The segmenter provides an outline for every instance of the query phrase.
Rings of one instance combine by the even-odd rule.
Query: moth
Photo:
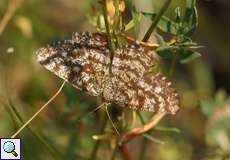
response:
[[[179,108],[179,96],[172,84],[169,80],[159,72],[155,73],[150,71],[151,65],[156,62],[156,58],[153,52],[149,49],[137,43],[133,45],[130,44],[115,50],[112,63],[110,65],[110,59],[111,53],[109,49],[107,36],[99,33],[81,32],[83,33],[74,33],[71,39],[57,42],[48,45],[37,50],[36,55],[37,61],[48,70],[52,72],[59,77],[67,81],[76,88],[84,91],[93,96],[101,96],[106,102],[110,102],[118,105],[122,107],[138,110],[157,112],[165,112],[171,114],[175,114]],[[109,66],[111,70],[109,71]]]

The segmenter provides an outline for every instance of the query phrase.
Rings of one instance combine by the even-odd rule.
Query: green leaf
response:
[[[165,144],[165,142],[158,139],[154,137],[149,134],[143,134],[143,137],[155,143],[160,144]]]
[[[176,21],[177,23],[181,22],[181,18],[180,7],[178,7],[175,9],[176,17]]]
[[[189,45],[188,46],[189,49],[196,49],[201,48],[205,48],[205,46],[201,45],[197,45],[199,44],[192,42],[194,43],[192,43]]]
[[[195,6],[196,2],[196,0],[186,0],[186,7],[189,7],[190,8]]]
[[[206,115],[207,116],[211,115],[212,114],[215,107],[215,103],[211,101],[205,100],[201,101],[200,104],[202,113]]]
[[[190,36],[194,33],[197,28],[198,24],[198,16],[196,7],[193,7],[193,13],[191,23],[188,30],[185,34],[186,36]]]
[[[165,32],[170,33],[175,35],[177,32],[177,24],[175,22],[164,16],[162,16],[157,26],[158,26],[158,28]],[[155,13],[140,12],[146,17],[149,18],[153,21],[157,14]]]
[[[195,42],[193,42],[191,38],[183,35],[179,37],[181,37],[180,44],[181,42],[180,46],[184,48],[188,48],[193,49],[202,48],[206,46],[199,45]]]
[[[165,45],[166,42],[165,42],[163,37],[159,34],[156,32],[154,32],[154,35],[156,39],[157,43],[159,43],[161,45]]]
[[[137,39],[138,33],[139,35],[140,26],[139,21],[140,23],[139,17],[140,13],[136,11],[136,8],[134,8],[132,12],[132,14],[134,22],[134,34]]]
[[[141,13],[137,12],[132,12],[132,16],[133,16],[132,20],[129,21],[128,24],[125,25],[125,31],[128,31],[134,28],[136,24],[137,25],[138,25],[140,21],[141,17]]]
[[[186,50],[188,51],[183,51],[180,55],[180,63],[183,64],[187,63],[191,61],[200,57],[201,57],[201,54],[197,52],[194,52],[190,50]]]
[[[169,59],[173,58],[174,54],[173,56],[173,48],[174,50],[179,48],[175,47],[176,46],[160,46],[162,47],[158,47],[156,50],[157,54],[161,57],[165,59]]]
[[[125,25],[125,31],[128,31],[132,29],[135,25],[134,20],[133,19],[129,21],[128,24]]]
[[[223,103],[225,101],[226,97],[226,92],[224,90],[220,90],[216,92],[215,99],[215,103],[218,104]]]
[[[187,36],[191,36],[195,31],[198,25],[198,18],[196,6],[195,7],[196,1],[194,0],[186,0],[186,8],[184,18],[184,24],[183,28],[185,28],[184,34]]]
[[[192,12],[193,8],[194,6],[195,8],[195,5],[196,1],[194,0],[186,0],[186,8],[184,17],[184,21],[187,23],[189,23],[191,17],[193,13],[193,10]]]
[[[202,113],[208,116],[210,116],[212,114],[216,107],[219,107],[223,105],[221,104],[225,104],[228,101],[226,93],[224,90],[220,90],[216,92],[215,95],[214,99],[206,100],[202,100],[200,103]]]

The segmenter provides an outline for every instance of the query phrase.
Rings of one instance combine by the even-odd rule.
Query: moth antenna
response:
[[[108,103],[106,106],[106,112],[110,121],[112,125],[112,126],[116,132],[119,137],[120,135],[120,134],[115,125],[113,122],[108,110]]]
[[[108,104],[105,102],[103,102],[103,103],[94,109],[84,114],[78,118],[77,117],[77,121],[79,121],[83,118],[89,115],[90,114],[95,112],[104,106]]]
[[[102,103],[102,104],[91,111],[91,112],[95,112],[104,106],[108,104],[105,102]]]

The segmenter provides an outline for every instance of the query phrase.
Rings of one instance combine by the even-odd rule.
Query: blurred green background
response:
[[[194,41],[207,47],[198,50],[203,57],[185,65],[177,65],[173,78],[181,98],[181,108],[179,113],[174,116],[167,116],[160,123],[158,129],[153,130],[153,135],[165,144],[159,144],[147,141],[143,147],[143,137],[137,138],[128,144],[129,149],[133,159],[168,160],[219,160],[230,159],[230,33],[230,0],[197,0],[199,19],[199,26],[193,37]],[[70,38],[73,32],[86,31],[95,31],[95,27],[90,24],[89,18],[92,12],[92,6],[97,1],[89,0],[22,0],[0,38],[0,137],[10,137],[22,124],[15,114],[15,108],[19,113],[24,122],[56,92],[62,81],[39,65],[35,60],[34,53],[38,48],[56,40]],[[96,140],[92,139],[92,135],[99,134],[99,129],[103,122],[103,112],[99,111],[83,117],[80,122],[75,119],[99,105],[95,97],[90,97],[67,84],[62,92],[37,119],[30,124],[30,129],[24,129],[20,135],[23,145],[23,160],[77,159],[88,159],[92,155]],[[147,11],[157,10],[162,5],[162,1],[154,0],[136,0],[131,3],[136,6],[138,11]],[[103,142],[100,146],[97,153],[97,159],[109,159],[111,155],[111,144]],[[173,0],[166,14],[171,18],[174,13],[175,6],[184,6],[184,0]],[[139,37],[143,37],[150,23],[146,18],[142,18]],[[9,0],[0,0],[0,21],[7,10]],[[139,158],[144,146],[145,156]],[[172,127],[177,129],[168,128],[163,131],[162,127]],[[127,9],[133,8],[127,5]],[[117,159],[121,159],[118,153]]]

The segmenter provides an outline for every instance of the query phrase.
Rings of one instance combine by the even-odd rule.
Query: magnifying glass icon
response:
[[[5,152],[13,154],[16,158],[18,155],[15,150],[15,146],[13,142],[10,141],[6,141],[3,145],[3,149]]]

